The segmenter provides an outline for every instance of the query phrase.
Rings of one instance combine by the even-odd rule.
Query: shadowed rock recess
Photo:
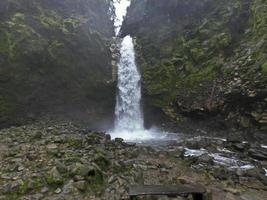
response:
[[[100,123],[111,124],[115,106],[115,85],[112,81],[112,73],[110,45],[114,34],[113,21],[111,20],[110,1],[86,0],[73,1],[69,0],[35,0],[31,1],[23,0],[1,0],[0,5],[0,122],[0,127],[18,123],[24,123],[31,119],[37,119],[46,115],[56,118],[65,118],[84,122],[95,127]]]
[[[122,36],[129,34],[136,37],[136,51],[138,64],[142,74],[145,111],[145,119],[150,119],[152,110],[159,109],[178,123],[195,122],[207,122],[211,128],[246,128],[266,131],[266,117],[267,113],[266,104],[267,90],[266,86],[267,80],[266,68],[267,64],[266,23],[267,18],[266,9],[266,1],[262,0],[202,0],[198,1],[190,0],[168,0],[164,1],[158,0],[133,0],[122,28]]]

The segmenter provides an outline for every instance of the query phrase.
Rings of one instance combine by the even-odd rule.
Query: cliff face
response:
[[[266,41],[267,37],[267,9],[265,0],[202,0],[198,1],[190,0],[133,0],[122,29],[122,36],[129,34],[136,37],[136,44],[137,58],[142,75],[145,99],[145,107],[151,106],[160,109],[175,121],[179,123],[198,118],[221,119],[222,123],[228,122],[226,126],[241,128],[258,128],[262,130],[266,129],[267,117],[266,100],[267,90],[266,86],[267,80],[267,45]]]
[[[74,1],[70,0],[35,0],[31,1],[23,0],[1,0],[0,5],[0,117],[0,127],[15,123],[23,122],[28,119],[35,119],[41,116],[49,115],[58,116],[84,121],[90,125],[91,121],[100,122],[104,120],[112,121],[115,96],[115,85],[112,81],[112,73],[110,43],[114,34],[114,28],[109,9],[111,1],[85,0]]]

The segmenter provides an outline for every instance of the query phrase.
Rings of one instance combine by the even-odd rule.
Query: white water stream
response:
[[[145,130],[144,125],[144,120],[142,111],[141,106],[141,76],[136,65],[135,58],[135,54],[133,40],[129,35],[122,39],[120,47],[120,60],[118,64],[118,82],[117,89],[118,87],[116,109],[115,113],[116,117],[114,130],[111,133],[112,138],[122,138],[127,141],[140,141],[156,139],[162,139],[164,134],[160,134],[161,136],[154,131],[149,130]],[[126,15],[128,6],[130,5],[130,0],[119,0],[114,2],[115,12],[116,16],[114,24],[115,26],[115,32],[118,37],[119,34],[121,25],[122,25],[125,14]]]

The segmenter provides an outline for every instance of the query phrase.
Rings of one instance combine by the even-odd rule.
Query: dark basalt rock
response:
[[[266,161],[267,159],[267,152],[263,151],[264,150],[254,149],[249,149],[249,150],[248,152],[251,157],[257,159],[257,160]]]
[[[62,119],[70,119],[79,121],[96,128],[96,122],[104,123],[108,126],[112,125],[115,102],[115,83],[112,77],[111,53],[109,46],[114,35],[114,29],[110,10],[110,1],[84,0],[74,2],[69,0],[52,1],[39,0],[27,1],[13,0],[15,1],[2,0],[0,4],[0,98],[0,128],[15,124],[25,123],[45,116]]]

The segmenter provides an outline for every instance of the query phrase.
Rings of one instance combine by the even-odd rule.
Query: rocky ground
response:
[[[61,123],[43,122],[30,125],[0,130],[0,199],[27,199],[31,200],[38,199],[102,199],[106,200],[127,199],[127,189],[130,184],[153,184],[168,185],[190,183],[198,183],[204,185],[208,191],[204,199],[227,200],[237,199],[242,200],[263,200],[267,195],[267,178],[265,169],[267,169],[267,146],[255,143],[242,142],[236,137],[230,137],[226,140],[218,138],[198,137],[187,137],[172,141],[147,144],[128,144],[119,139],[112,141],[109,135],[93,132],[70,123]],[[178,199],[190,199],[193,197],[179,197]]]

